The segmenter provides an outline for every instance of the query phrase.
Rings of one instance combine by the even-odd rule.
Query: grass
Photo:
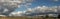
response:
[[[40,17],[36,18],[36,17],[31,18],[25,17],[0,17],[0,19],[55,19],[53,18],[46,18]]]

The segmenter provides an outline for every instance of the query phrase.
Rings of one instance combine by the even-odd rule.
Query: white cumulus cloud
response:
[[[10,14],[8,15],[11,16],[22,16],[23,11],[22,13],[22,11],[17,11],[19,12],[13,12]]]
[[[31,12],[39,13],[40,12],[57,12],[57,7],[53,6],[53,7],[42,6],[41,8],[41,6],[37,6],[37,7],[31,9]],[[28,9],[27,13],[29,11]]]

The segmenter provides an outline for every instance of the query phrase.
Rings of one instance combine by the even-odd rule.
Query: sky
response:
[[[37,14],[37,15],[41,13],[47,13],[47,12],[50,13],[51,12],[51,13],[59,13],[57,12],[59,10],[60,11],[60,7],[58,8],[58,10],[57,9],[58,6],[60,6],[60,0],[23,0],[23,2],[20,3],[20,5],[17,6],[19,8],[15,9],[15,6],[13,6],[11,7],[11,6],[7,6],[5,7],[5,6],[0,6],[1,7],[0,10],[1,12],[0,13],[4,14],[4,15],[11,15],[12,14],[12,15],[21,16],[22,14],[25,15],[26,13],[28,16],[29,14],[34,15]],[[2,10],[3,9],[3,11]],[[12,12],[12,11],[14,11]],[[13,8],[14,8],[14,9]],[[3,12],[3,13],[2,12]],[[17,14],[17,15],[16,15]]]
[[[33,0],[33,1],[30,1],[30,0],[29,1],[25,1],[21,3],[20,7],[16,9],[15,12],[12,12],[12,13],[15,13],[16,12],[16,13],[18,13],[18,14],[21,13],[21,14],[23,13],[23,14],[26,13],[26,14],[30,14],[31,13],[32,14],[46,13],[46,12],[51,12],[54,13],[54,12],[57,12],[57,9],[56,8],[57,6],[60,6],[60,0]],[[45,10],[48,10],[48,11],[45,11]],[[28,12],[28,13],[25,12]],[[49,7],[51,7],[49,8]],[[27,10],[29,10],[27,11]]]
[[[39,6],[44,6],[42,5],[47,6],[48,6],[48,7],[60,5],[60,0],[33,0],[31,3],[31,4],[28,8],[33,8]],[[26,8],[27,7],[22,6],[21,7],[16,9],[15,11],[23,11],[28,9]]]

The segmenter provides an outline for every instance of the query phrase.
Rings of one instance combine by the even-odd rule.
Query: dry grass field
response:
[[[25,17],[0,17],[0,19],[55,19],[53,18],[46,18],[40,17],[36,18],[36,17],[31,18]]]

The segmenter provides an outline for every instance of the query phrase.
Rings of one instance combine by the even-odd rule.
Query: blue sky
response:
[[[56,0],[32,0],[34,1],[30,3],[33,4],[28,8],[33,8],[39,6],[43,6],[44,5],[49,7],[53,6],[60,5],[60,0],[54,1]],[[16,9],[15,11],[22,11],[26,10],[26,7],[22,6],[21,7]]]

